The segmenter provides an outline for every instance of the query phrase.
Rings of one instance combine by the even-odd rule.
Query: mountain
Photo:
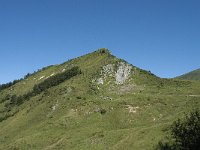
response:
[[[196,69],[198,70],[195,70],[185,74],[178,77],[176,77],[180,79],[191,80],[200,80],[200,69]]]
[[[61,150],[72,149],[76,150],[89,149],[133,149],[137,150],[154,149],[155,145],[166,135],[162,132],[175,120],[194,108],[200,108],[200,103],[199,99],[200,93],[200,83],[197,81],[190,81],[171,79],[163,79],[156,76],[149,72],[132,65],[125,61],[114,56],[106,49],[100,49],[94,52],[68,61],[62,64],[46,67],[32,74],[28,74],[24,78],[0,87],[0,93],[0,149],[5,150],[17,149],[22,150],[32,149],[35,150],[41,149],[46,150],[56,149]]]

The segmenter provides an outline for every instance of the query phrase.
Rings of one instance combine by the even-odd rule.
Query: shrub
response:
[[[159,142],[157,149],[164,150],[174,150],[178,149],[179,150],[199,150],[200,148],[200,111],[198,110],[193,110],[189,115],[185,115],[185,118],[181,120],[179,119],[173,123],[170,129],[171,137],[171,139],[166,142]]]
[[[102,49],[99,49],[100,54],[104,54],[108,52],[109,52],[109,50],[105,48],[100,48]]]
[[[75,97],[78,99],[82,99],[82,97],[80,96]]]
[[[107,111],[105,109],[100,109],[100,112],[103,116]]]

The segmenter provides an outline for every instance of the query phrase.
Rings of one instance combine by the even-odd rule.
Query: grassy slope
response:
[[[191,80],[200,80],[200,69],[196,69],[198,70],[195,70],[191,72],[185,74],[178,77],[176,77],[180,79]]]
[[[42,76],[46,77],[54,73],[58,73],[73,66],[78,66],[82,69],[83,74],[75,77],[55,87],[51,88],[45,92],[32,98],[19,107],[19,112],[6,120],[0,123],[0,149],[54,149],[143,149],[153,149],[153,147],[164,135],[162,131],[174,120],[183,115],[183,113],[200,106],[200,89],[200,82],[161,79],[151,75],[149,73],[134,67],[134,73],[128,81],[123,85],[118,86],[114,84],[112,78],[107,79],[103,85],[94,85],[91,80],[98,78],[102,67],[108,64],[117,64],[119,60],[107,53],[101,55],[99,51],[89,54],[60,65],[50,67],[34,75],[10,88],[5,90],[0,93],[0,98],[3,98],[7,93],[21,95],[31,90],[34,85],[45,79],[38,80]],[[136,113],[129,113],[129,107],[138,107]],[[0,104],[0,110],[3,110],[5,102]],[[100,110],[106,110],[105,114]],[[134,85],[132,89],[130,85]],[[129,89],[124,91],[123,89]]]

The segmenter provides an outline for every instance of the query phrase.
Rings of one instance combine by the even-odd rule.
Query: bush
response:
[[[187,114],[183,120],[181,120],[179,119],[173,123],[170,129],[171,137],[171,139],[166,142],[159,142],[157,149],[164,150],[177,150],[175,149],[182,150],[199,150],[200,148],[200,111],[198,110],[194,110],[196,111],[192,111],[188,116]]]
[[[105,48],[100,48],[102,49],[99,49],[100,54],[104,54],[109,52],[109,50]]]
[[[107,111],[105,109],[100,109],[100,112],[103,116]]]

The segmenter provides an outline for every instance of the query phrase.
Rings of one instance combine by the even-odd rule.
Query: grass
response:
[[[196,69],[198,70],[195,70],[185,74],[178,77],[176,77],[180,79],[191,80],[200,80],[200,69]]]
[[[107,78],[102,86],[91,81],[100,77],[99,73],[105,64],[116,64],[120,61],[106,51],[103,55],[97,51],[96,52],[74,59],[60,65],[51,66],[33,75],[11,87],[0,92],[0,101],[8,94],[22,95],[28,93],[37,84],[41,83],[45,78],[38,80],[43,76],[47,77],[54,73],[55,74],[62,72],[63,69],[68,69],[74,66],[79,66],[83,73],[70,79],[35,96],[21,105],[12,108],[17,110],[15,115],[6,119],[0,123],[0,149],[18,149],[22,150],[31,149],[59,149],[72,149],[76,150],[85,149],[132,149],[145,150],[153,149],[159,140],[165,136],[163,131],[175,120],[183,116],[184,112],[190,111],[194,108],[200,107],[200,89],[200,82],[196,81],[189,81],[166,79],[161,79],[145,71],[141,71],[139,68],[135,67],[134,72],[131,76],[131,80],[129,80],[123,85],[116,85],[114,81],[114,77]],[[136,113],[129,112],[128,106],[137,107]],[[4,110],[4,105],[7,101],[0,103],[0,111]],[[132,88],[130,85],[134,85]],[[122,92],[120,91],[126,89]]]

